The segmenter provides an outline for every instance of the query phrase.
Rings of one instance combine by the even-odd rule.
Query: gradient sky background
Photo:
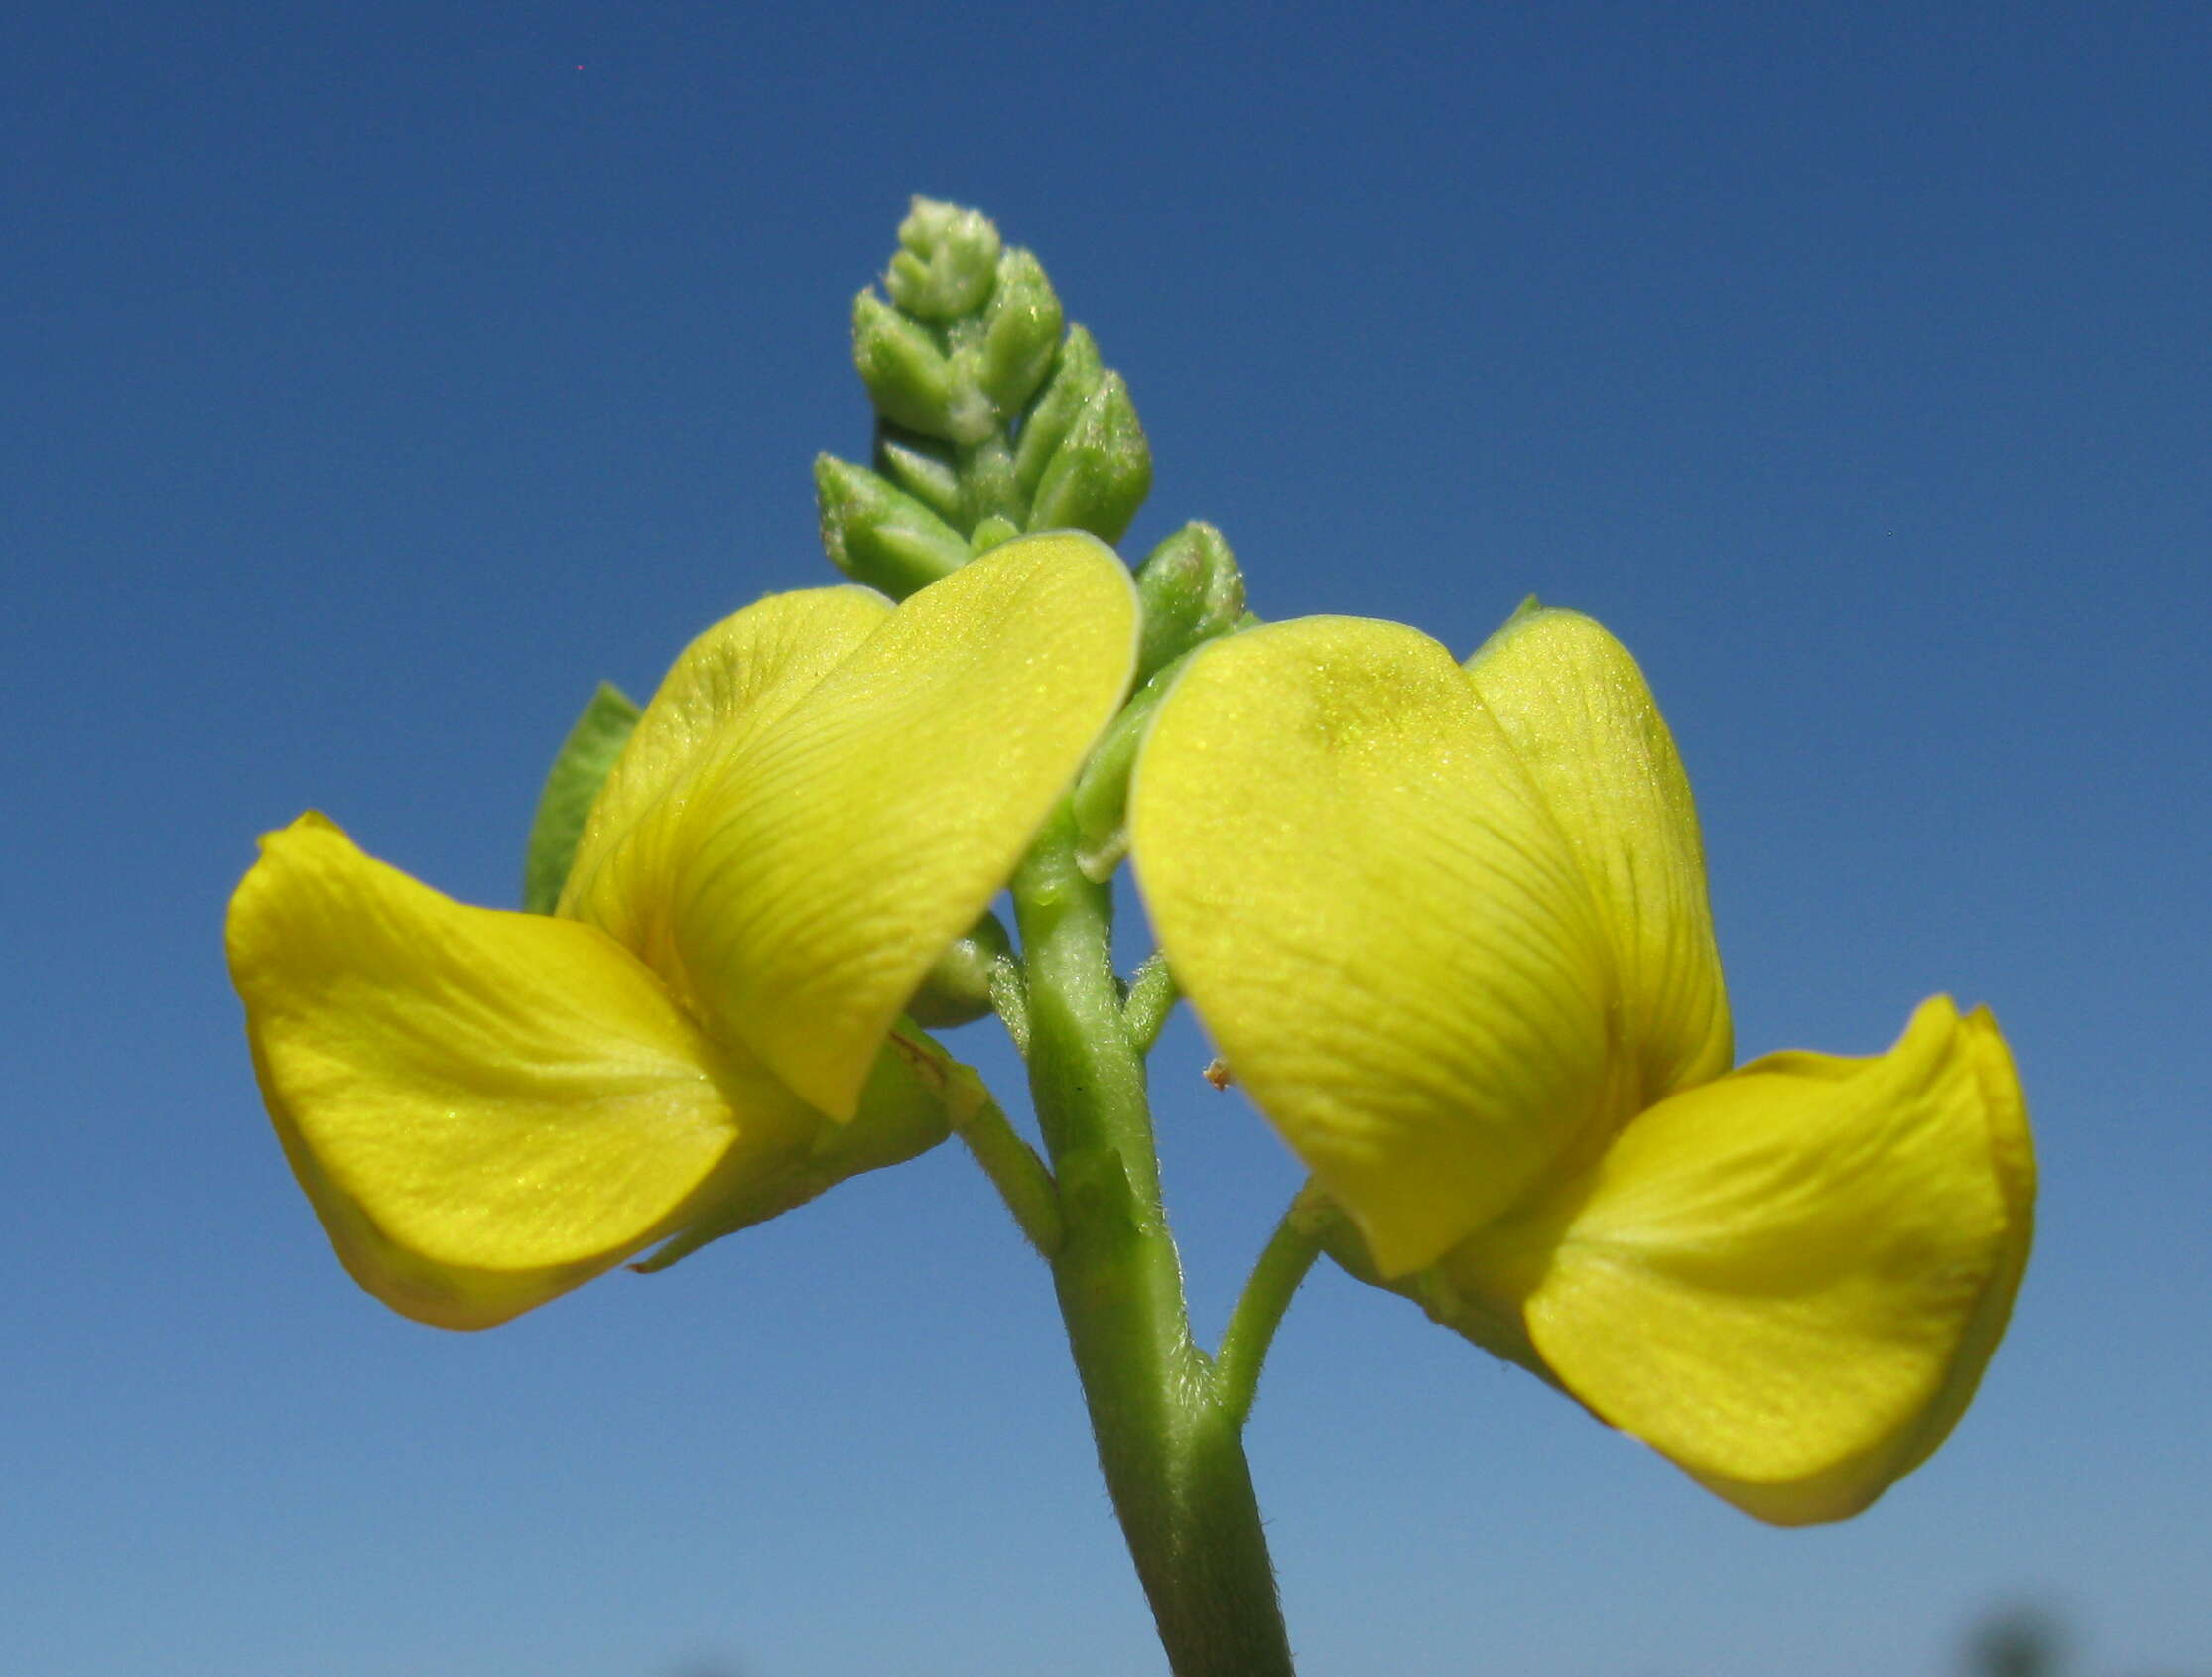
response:
[[[1466,650],[1529,591],[1601,614],[1644,660],[1698,784],[1743,1047],[1876,1051],[1932,990],[1995,1005],[2028,1081],[2045,1174],[2039,1244],[2010,1339],[1948,1449],[1854,1524],[1776,1534],[1391,1300],[1321,1272],[1284,1326],[1249,1438],[1296,1642],[1312,1677],[1857,1677],[1951,1672],[1965,1627],[2022,1597],[2067,1615],[2085,1674],[2163,1677],[2212,1671],[2212,1350],[2206,610],[2212,606],[2212,20],[2201,5],[1116,7],[104,5],[25,11],[2,55],[5,644],[8,1110],[0,1129],[0,1671],[14,1677],[1127,1676],[1159,1659],[1101,1488],[1044,1277],[957,1151],[868,1180],[649,1281],[616,1275],[495,1334],[452,1337],[390,1317],[343,1279],[262,1120],[218,948],[221,908],[260,832],[320,806],[375,853],[467,900],[510,904],[539,776],[598,677],[643,694],[692,632],[763,591],[824,581],[807,468],[816,449],[865,453],[846,317],[915,190],[982,205],[1034,250],[1132,386],[1158,464],[1136,551],[1192,515],[1224,527],[1269,618],[1327,609],[1406,619]],[[1211,1093],[1186,1019],[1155,1061],[1171,1202],[1209,1335],[1296,1176],[1240,1097]],[[1009,1083],[980,1029],[954,1038]]]

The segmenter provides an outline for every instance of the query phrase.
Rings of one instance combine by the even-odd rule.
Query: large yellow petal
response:
[[[364,1287],[400,1313],[441,1326],[475,1329],[506,1320],[610,1267],[805,1150],[821,1119],[765,1074],[712,1048],[643,965],[598,930],[565,920],[464,906],[364,855],[327,820],[312,814],[264,839],[263,855],[233,895],[225,939],[265,1098],[293,1166],[346,1266]]]
[[[1470,675],[1531,773],[1573,846],[1605,919],[1620,974],[1624,1045],[1639,1068],[1634,1109],[1726,1072],[1733,1061],[1729,1012],[1707,897],[1705,866],[1694,800],[1671,736],[1634,659],[1607,629],[1579,613],[1550,609],[1528,612],[1510,621],[1467,662]]]
[[[1564,1385],[1603,1419],[1646,1441],[1745,1510],[1781,1525],[1838,1519],[1859,1511],[1938,1445],[1965,1407],[2008,1318],[2031,1237],[2034,1165],[2017,1079],[1994,1022],[1939,997],[1923,1004],[1894,1048],[1872,1059],[1779,1055],[1668,1099],[1633,1120],[1576,1195],[1477,1236],[1445,1265],[1473,1289],[1521,1293],[1529,1340]]]
[[[1249,1096],[1359,1227],[1386,1277],[1422,1267],[1517,1200],[1541,1173],[1600,1141],[1626,1108],[1608,1044],[1614,968],[1588,888],[1562,835],[1503,733],[1447,650],[1407,627],[1356,618],[1313,618],[1253,629],[1203,649],[1163,704],[1135,770],[1130,823],[1138,878],[1169,964]]]
[[[1137,626],[1134,586],[1112,551],[1090,536],[1061,532],[1008,543],[914,594],[694,795],[695,843],[669,883],[676,945],[690,994],[716,1039],[742,1041],[791,1088],[833,1117],[848,1118],[889,1029],[938,957],[982,914],[1121,701],[1134,666]]]
[[[679,657],[647,707],[592,806],[557,912],[599,926],[648,963],[681,994],[688,984],[673,943],[674,880],[713,827],[716,813],[699,802],[701,788],[718,785],[727,766],[880,626],[893,607],[869,588],[837,586],[773,594],[728,617],[697,638]]]

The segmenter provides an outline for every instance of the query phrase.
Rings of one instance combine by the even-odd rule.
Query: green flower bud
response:
[[[979,212],[916,195],[897,235],[901,248],[892,258],[884,280],[892,301],[911,316],[930,321],[946,321],[977,311],[989,297],[1000,254],[1000,236],[991,221]]]
[[[971,443],[990,434],[995,422],[986,399],[961,377],[929,331],[867,290],[855,298],[853,314],[853,348],[855,365],[880,415],[893,422],[932,437]]]
[[[1054,455],[1082,408],[1104,380],[1104,367],[1094,338],[1082,324],[1072,326],[1058,352],[1053,375],[1023,421],[1015,457],[1015,479],[1023,495],[1034,495]]]
[[[936,440],[898,431],[880,419],[877,424],[873,464],[875,469],[949,522],[956,522],[960,515],[962,488],[952,450]]]
[[[1126,815],[1129,779],[1142,742],[1154,714],[1174,681],[1178,666],[1171,666],[1156,673],[1138,689],[1094,747],[1071,790],[1070,801],[1078,838],[1077,858],[1079,869],[1096,884],[1108,880],[1127,851]]]
[[[933,1029],[956,1026],[979,1018],[992,1011],[991,982],[994,968],[1011,955],[1011,944],[1005,929],[995,916],[987,913],[968,934],[956,942],[939,960],[907,1006],[907,1014],[917,1023]]]
[[[1144,612],[1137,677],[1140,683],[1190,649],[1236,626],[1244,606],[1244,585],[1235,556],[1216,527],[1195,520],[1160,543],[1137,569],[1136,583]]]
[[[976,371],[976,381],[1001,415],[1017,414],[1050,373],[1063,330],[1063,309],[1040,264],[1028,250],[1018,248],[1006,251],[998,262],[996,284],[989,301]]]
[[[1009,518],[1001,514],[993,514],[983,519],[970,536],[970,548],[973,556],[978,557],[993,548],[1015,538],[1021,533],[1019,527]]]
[[[1111,544],[1123,534],[1148,491],[1152,472],[1148,446],[1125,385],[1117,373],[1108,372],[1076,417],[1040,481],[1032,505],[1029,529],[1081,528]]]
[[[966,564],[971,555],[967,541],[926,506],[872,472],[825,453],[817,457],[815,469],[822,541],[831,560],[849,577],[901,599]]]

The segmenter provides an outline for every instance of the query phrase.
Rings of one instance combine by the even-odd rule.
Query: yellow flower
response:
[[[1136,653],[1133,588],[1110,549],[1065,533],[1011,543],[894,606],[866,588],[833,587],[770,596],[710,630],[684,653],[650,704],[594,804],[555,916],[465,907],[366,856],[319,814],[271,836],[230,903],[226,941],[262,1092],[293,1166],[347,1268],[366,1289],[401,1313],[451,1328],[486,1327],[545,1301],[680,1230],[771,1213],[853,1171],[905,1157],[945,1135],[942,1055],[898,1016],[938,956],[979,917],[1123,697]]]
[[[1363,1237],[1348,1262],[1496,1353],[1523,1362],[1749,1513],[1790,1525],[1857,1513],[1939,1444],[1966,1405],[2009,1316],[2029,1243],[2035,1167],[2017,1073],[1991,1016],[1930,999],[1888,1053],[1862,1061],[1785,1052],[1736,1070],[1694,806],[1674,745],[1632,659],[1600,625],[1567,611],[1519,616],[1462,668],[1439,644],[1401,625],[1314,618],[1248,631],[1201,652],[1162,707],[1135,772],[1130,822],[1137,873],[1169,963],[1240,1083]]]

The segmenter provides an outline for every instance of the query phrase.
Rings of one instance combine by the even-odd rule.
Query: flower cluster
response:
[[[1162,953],[1241,1088],[1312,1174],[1340,1263],[1559,1387],[1750,1513],[1784,1524],[1848,1516],[1928,1454],[1960,1415],[2005,1324],[2029,1244],[2034,1164],[2016,1071],[1990,1016],[1928,1000],[1889,1052],[1864,1061],[1786,1052],[1736,1068],[1695,813],[1673,742],[1631,658],[1589,618],[1542,609],[1520,614],[1465,665],[1411,628],[1336,617],[1252,627],[1208,642],[1160,679],[1127,790],[1128,845]],[[986,910],[1127,698],[1144,629],[1127,572],[1101,541],[1063,532],[1011,540],[893,603],[858,586],[773,595],[709,631],[678,660],[597,793],[553,914],[471,909],[368,858],[319,815],[272,836],[231,903],[227,944],[265,1099],[296,1172],[351,1273],[393,1309],[452,1328],[501,1322],[669,1237],[771,1216],[852,1173],[908,1158],[947,1133],[950,1062],[905,1014],[933,965]]]

